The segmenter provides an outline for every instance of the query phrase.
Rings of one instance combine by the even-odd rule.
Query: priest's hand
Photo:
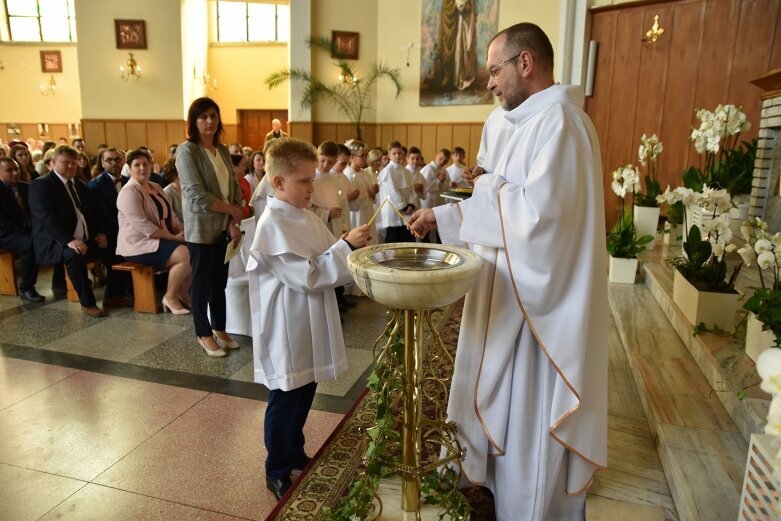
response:
[[[436,228],[436,218],[433,209],[420,209],[411,215],[408,221],[408,226],[411,232],[418,237],[423,237],[431,230]]]
[[[483,168],[476,165],[471,171],[465,169],[462,174],[463,178],[470,186],[474,186],[475,181],[479,176],[484,174],[485,172]]]
[[[371,239],[369,226],[365,224],[357,227],[344,234],[342,238],[354,247],[359,248],[365,246],[367,242]]]

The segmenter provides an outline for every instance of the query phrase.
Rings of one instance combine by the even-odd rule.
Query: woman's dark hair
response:
[[[134,160],[138,159],[142,157],[147,159],[151,167],[152,159],[151,154],[146,150],[140,148],[129,151],[126,156],[126,163],[130,166]]]
[[[175,159],[169,159],[163,166],[161,169],[161,173],[165,179],[169,184],[173,182],[178,176],[178,172],[175,165]]]
[[[188,141],[198,144],[200,144],[200,135],[197,126],[197,120],[200,115],[213,108],[220,117],[216,131],[214,135],[212,144],[216,146],[221,143],[224,130],[219,107],[214,100],[208,97],[202,97],[193,101],[188,110],[187,127]]]
[[[248,168],[250,171],[254,173],[254,165],[255,157],[259,155],[265,159],[265,156],[263,152],[259,151],[255,151],[250,157]],[[265,165],[264,167],[264,173],[265,171]]]

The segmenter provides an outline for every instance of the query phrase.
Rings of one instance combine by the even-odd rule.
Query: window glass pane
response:
[[[11,17],[9,20],[11,36],[11,39],[15,41],[41,41],[40,32],[37,18],[23,17]]]
[[[275,6],[272,4],[249,4],[249,41],[275,41]]]
[[[289,5],[277,5],[277,40],[281,42],[288,42],[289,40],[290,21],[289,16]]]
[[[45,17],[58,17],[62,18],[64,23],[68,15],[67,0],[39,0],[40,12],[40,16]]]
[[[70,41],[69,27],[67,18],[61,17],[46,17],[42,16],[40,19],[41,22],[42,36],[43,41],[65,42]]]
[[[232,42],[247,41],[246,3],[236,2],[218,2],[218,21],[219,41],[224,42]]]
[[[7,12],[9,16],[37,16],[38,14],[36,0],[6,0]]]

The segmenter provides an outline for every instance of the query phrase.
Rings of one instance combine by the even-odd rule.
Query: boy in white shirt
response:
[[[379,204],[383,204],[386,199],[391,203],[383,205],[377,218],[377,228],[385,228],[385,235],[384,242],[388,243],[397,242],[415,242],[415,238],[407,228],[405,223],[393,208],[391,204],[400,212],[404,213],[413,208],[409,203],[412,187],[408,182],[406,171],[402,163],[403,153],[402,146],[398,141],[394,141],[389,144],[388,156],[390,160],[386,167],[382,169],[378,177],[380,190],[379,195]]]
[[[339,199],[339,187],[335,178],[329,173],[337,161],[338,149],[337,144],[332,141],[325,141],[317,148],[317,163],[315,183],[315,192],[311,198],[311,208],[327,225],[335,236],[339,236],[350,227],[343,222],[342,209]]]
[[[347,360],[334,289],[353,280],[345,260],[352,249],[363,246],[369,237],[368,226],[360,226],[336,239],[322,221],[308,209],[313,192],[317,157],[313,146],[297,139],[274,140],[268,148],[267,171],[274,193],[258,223],[248,262],[252,316],[255,381],[270,388],[264,423],[264,440],[267,451],[266,468],[266,485],[280,499],[292,484],[290,476],[293,469],[303,469],[310,461],[304,450],[303,428],[319,381],[336,378],[347,369]]]
[[[425,179],[420,172],[423,162],[422,155],[419,147],[411,146],[406,157],[406,170],[409,172],[408,181],[412,188],[409,202],[415,209],[422,208],[422,201],[426,200],[427,195],[425,191]]]
[[[464,162],[465,156],[465,150],[461,147],[454,147],[452,155],[453,159],[453,162],[447,169],[449,179],[451,188],[465,187],[469,186],[463,177],[463,173],[467,168]]]

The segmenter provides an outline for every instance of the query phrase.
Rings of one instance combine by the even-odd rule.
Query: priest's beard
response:
[[[511,89],[507,89],[502,92],[502,106],[505,111],[510,111],[521,105],[530,95],[529,91],[527,86],[520,82]]]

